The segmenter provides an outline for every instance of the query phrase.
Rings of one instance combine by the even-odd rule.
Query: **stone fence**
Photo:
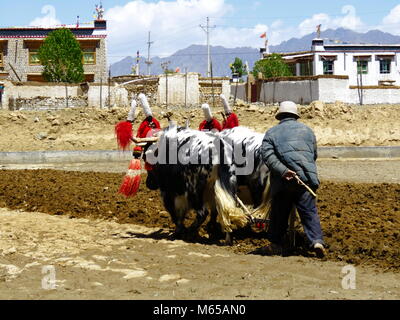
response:
[[[151,104],[182,106],[196,106],[205,102],[212,103],[212,96],[214,92],[214,100],[219,101],[218,97],[222,92],[229,98],[230,90],[229,78],[200,78],[198,73],[163,75],[153,77],[129,76],[113,78],[110,84],[87,83],[79,84],[69,84],[34,82],[14,82],[1,79],[0,84],[3,88],[0,94],[0,109],[13,110],[57,109],[69,107],[98,107],[105,108],[117,106],[122,107],[129,107],[132,99],[140,93],[146,94]]]

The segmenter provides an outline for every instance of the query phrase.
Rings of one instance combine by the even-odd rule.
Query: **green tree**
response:
[[[41,63],[44,67],[42,75],[46,81],[53,82],[76,83],[82,82],[84,79],[84,75],[82,59],[83,54],[79,44],[70,30],[65,28],[60,28],[50,33],[38,51],[39,58]]]
[[[262,60],[257,61],[255,64],[252,72],[255,77],[261,72],[265,78],[293,76],[293,75],[288,65],[284,61],[281,55],[274,53]]]
[[[242,76],[247,74],[245,66],[240,58],[236,57],[233,63],[230,64],[230,68],[232,72],[232,74],[237,74],[240,79]]]

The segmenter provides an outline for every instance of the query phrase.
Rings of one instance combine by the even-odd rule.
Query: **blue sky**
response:
[[[270,0],[154,0],[103,0],[109,27],[108,50],[110,63],[128,55],[134,55],[138,49],[144,54],[147,50],[146,44],[148,31],[152,32],[153,45],[152,50],[154,55],[164,56],[193,44],[205,44],[205,34],[198,24],[205,24],[207,15],[211,20],[211,24],[217,27],[211,32],[211,44],[229,47],[238,47],[242,46],[261,47],[264,41],[258,36],[266,31],[270,44],[277,44],[292,37],[299,37],[315,31],[315,26],[322,23],[322,29],[344,27],[360,32],[376,29],[400,35],[400,1],[388,0],[381,1],[373,0],[337,0],[333,1],[315,0],[288,0],[284,1]],[[61,24],[72,24],[76,22],[76,16],[80,15],[80,22],[92,22],[94,7],[101,0],[0,0],[0,27]]]

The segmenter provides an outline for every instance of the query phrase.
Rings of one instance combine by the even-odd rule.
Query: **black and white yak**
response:
[[[170,214],[176,227],[175,234],[179,238],[186,234],[195,234],[211,212],[211,217],[208,232],[217,232],[217,222],[220,226],[220,230],[227,234],[227,242],[231,242],[230,234],[233,230],[244,227],[248,224],[251,219],[249,211],[244,209],[237,195],[238,187],[247,185],[252,196],[253,203],[256,208],[252,215],[257,218],[263,216],[268,212],[269,204],[269,194],[268,171],[259,154],[263,135],[254,132],[244,127],[238,127],[218,133],[204,132],[187,128],[179,128],[171,125],[160,133],[158,142],[152,145],[146,153],[146,161],[152,165],[147,177],[146,184],[148,188],[154,190],[159,189],[166,209]],[[187,230],[184,225],[184,221],[189,210],[194,210],[197,218]]]

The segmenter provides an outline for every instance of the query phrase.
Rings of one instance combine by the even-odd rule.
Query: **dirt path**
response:
[[[378,183],[400,183],[400,159],[397,158],[393,159],[378,158],[376,159],[318,159],[317,163],[320,180],[325,180],[343,182]],[[25,169],[33,170],[36,169],[50,169],[72,171],[89,171],[102,172],[125,173],[128,165],[127,161],[119,162],[73,163],[58,163],[36,164],[6,164],[0,165],[0,169],[20,170]]]
[[[74,219],[35,212],[30,213],[0,209],[0,299],[400,299],[400,274],[389,272],[382,274],[371,268],[356,267],[356,290],[346,290],[342,288],[342,269],[346,264],[299,257],[264,257],[252,255],[238,255],[226,248],[166,240],[162,233],[157,233],[158,229],[129,224],[119,224],[114,222],[99,220]],[[51,289],[53,279],[55,279],[56,289]],[[55,270],[55,278],[52,278],[51,270]]]
[[[117,146],[114,131],[115,124],[122,120],[126,120],[129,110],[125,108],[102,109],[86,108],[72,108],[55,111],[12,111],[0,110],[0,152],[21,151],[64,150],[116,150]],[[399,105],[362,106],[348,105],[339,102],[334,104],[314,103],[310,105],[300,107],[301,121],[312,128],[316,135],[319,146],[400,146]],[[248,104],[238,101],[235,110],[242,126],[248,126],[259,132],[264,132],[278,123],[274,116],[278,107],[273,105],[253,104]],[[200,108],[185,108],[170,107],[173,114],[172,119],[181,125],[185,125],[185,118],[190,119],[190,126],[196,129],[203,119],[203,114]],[[163,118],[164,109],[158,106],[152,106],[154,116],[160,121],[162,127],[167,127],[168,121]],[[143,117],[142,111],[138,107],[138,114],[133,126],[135,133]],[[221,112],[223,107],[218,103],[213,111],[218,120],[222,122]]]

